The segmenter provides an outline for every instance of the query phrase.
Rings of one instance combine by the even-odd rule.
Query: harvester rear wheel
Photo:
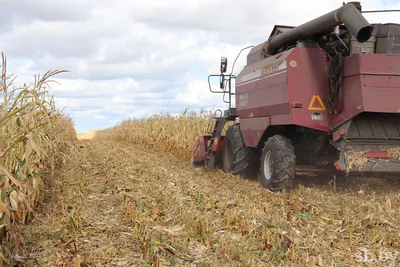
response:
[[[289,139],[280,135],[276,135],[271,137],[266,141],[262,152],[260,168],[260,178],[262,186],[271,190],[272,191],[280,191],[287,187],[291,187],[293,181],[295,177],[296,169],[295,162],[296,156],[295,158],[294,148]]]
[[[245,145],[241,132],[239,124],[234,124],[228,128],[224,139],[223,162],[223,168],[224,172],[231,173],[243,177],[252,178],[255,174],[255,169],[253,165],[254,157],[251,150]]]

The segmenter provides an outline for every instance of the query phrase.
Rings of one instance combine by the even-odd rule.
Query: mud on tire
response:
[[[290,188],[295,177],[296,169],[295,163],[296,159],[293,146],[288,138],[280,135],[276,135],[271,137],[265,142],[261,157],[260,166],[260,181],[263,187],[270,189],[272,191],[280,191],[286,188]]]
[[[253,178],[257,175],[258,171],[254,164],[258,160],[249,148],[245,144],[241,133],[239,124],[236,124],[229,127],[226,133],[224,140],[224,148],[222,158],[223,162],[222,163],[224,172],[228,172],[243,177],[249,178]]]

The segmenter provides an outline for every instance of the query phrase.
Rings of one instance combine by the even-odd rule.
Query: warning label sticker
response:
[[[308,110],[318,111],[322,111],[327,109],[326,108],[321,99],[320,96],[314,94],[311,100],[309,105]]]

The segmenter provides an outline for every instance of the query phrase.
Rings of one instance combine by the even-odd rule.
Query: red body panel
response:
[[[194,164],[204,163],[205,160],[207,155],[207,151],[210,143],[211,137],[210,135],[203,135],[205,136],[200,136],[196,144],[194,152],[192,156],[191,163]],[[224,145],[224,136],[223,137],[222,135],[218,141],[216,149],[218,156],[220,157],[222,153]]]
[[[399,95],[400,89],[400,76],[381,76],[363,75],[361,83],[363,84],[362,92],[363,98],[363,103],[362,110],[367,111],[381,112],[385,112],[392,113],[400,111],[400,99]]]
[[[196,145],[195,152],[194,150],[192,161],[197,163],[202,162],[205,158],[207,151],[207,147],[206,145],[211,137],[209,136],[200,136]]]
[[[293,124],[327,132],[329,129],[329,118],[327,110],[309,110],[310,103],[314,98],[313,107],[320,107],[317,97],[319,96],[326,108],[327,82],[326,74],[327,68],[327,63],[325,59],[325,54],[322,50],[313,48],[295,48],[288,58],[288,63],[289,99],[290,103],[294,102],[298,102],[302,103],[302,108],[292,108]],[[315,112],[319,112],[322,116],[322,120],[312,120],[312,114]]]
[[[263,135],[265,131],[270,124],[270,118],[268,117],[261,117],[257,118],[252,118],[244,119],[240,121],[240,127],[246,146],[255,147],[258,145],[260,139]]]
[[[363,102],[361,87],[361,81],[359,75],[350,76],[346,76],[345,73],[343,80],[343,95],[344,93],[342,111],[338,114],[331,114],[331,130],[343,123],[349,120],[360,113]],[[346,70],[346,62],[344,67]]]
[[[400,55],[368,54],[355,54],[345,59],[344,71],[343,88],[344,93],[343,108],[342,113],[332,115],[332,124],[331,128],[334,128],[345,122],[364,111],[373,112],[395,113],[400,112]]]
[[[344,67],[343,92],[343,107],[339,114],[330,115],[326,109],[320,110],[319,98],[327,108],[328,61],[323,50],[316,48],[294,48],[276,56],[270,57],[246,66],[238,76],[236,86],[236,112],[239,117],[246,146],[257,147],[267,127],[275,125],[288,125],[292,124],[326,132],[330,132],[340,125],[351,119],[363,111],[378,112],[400,112],[400,55],[364,54],[356,54],[345,58]],[[309,110],[311,101],[315,100],[313,107],[317,110]],[[291,107],[294,102],[301,104],[301,107]]]

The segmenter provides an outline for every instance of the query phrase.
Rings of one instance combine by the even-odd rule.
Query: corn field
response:
[[[38,204],[42,202],[45,190],[53,178],[54,169],[65,163],[66,154],[73,152],[76,141],[76,135],[72,120],[56,109],[53,98],[49,94],[47,89],[52,77],[63,71],[49,71],[41,77],[37,76],[31,84],[26,84],[19,88],[14,88],[13,83],[15,78],[7,75],[6,58],[2,54],[2,70],[0,86],[2,101],[0,112],[0,123],[1,129],[0,142],[0,168],[1,192],[0,211],[1,227],[0,236],[2,244],[0,251],[0,259],[3,264],[9,265],[18,258],[20,247],[25,241],[21,233],[22,225],[30,223],[35,217]]]
[[[262,188],[257,181],[244,179],[218,170],[212,171],[189,166],[189,161],[198,137],[207,133],[208,128],[213,126],[212,113],[205,110],[194,112],[188,108],[178,115],[162,114],[143,119],[127,119],[108,129],[77,135],[72,119],[56,108],[53,97],[48,92],[52,78],[65,71],[50,71],[19,88],[13,88],[14,77],[6,75],[6,61],[3,54],[1,82],[0,86],[3,99],[0,112],[1,135],[0,152],[0,179],[1,191],[0,212],[1,228],[0,266],[209,266],[398,266],[400,259],[400,226],[397,219],[400,211],[400,184],[396,181],[371,177],[296,177],[298,185],[293,191],[274,193]]]
[[[128,119],[124,120],[112,128],[96,132],[96,139],[121,141],[138,144],[142,144],[146,148],[165,152],[175,156],[186,158],[190,158],[192,152],[199,136],[211,133],[214,126],[214,112],[203,109],[197,112],[186,108],[182,113],[177,116],[169,114],[162,114],[156,115],[143,119]],[[225,126],[222,133],[224,135],[228,127],[236,122],[228,122]]]

